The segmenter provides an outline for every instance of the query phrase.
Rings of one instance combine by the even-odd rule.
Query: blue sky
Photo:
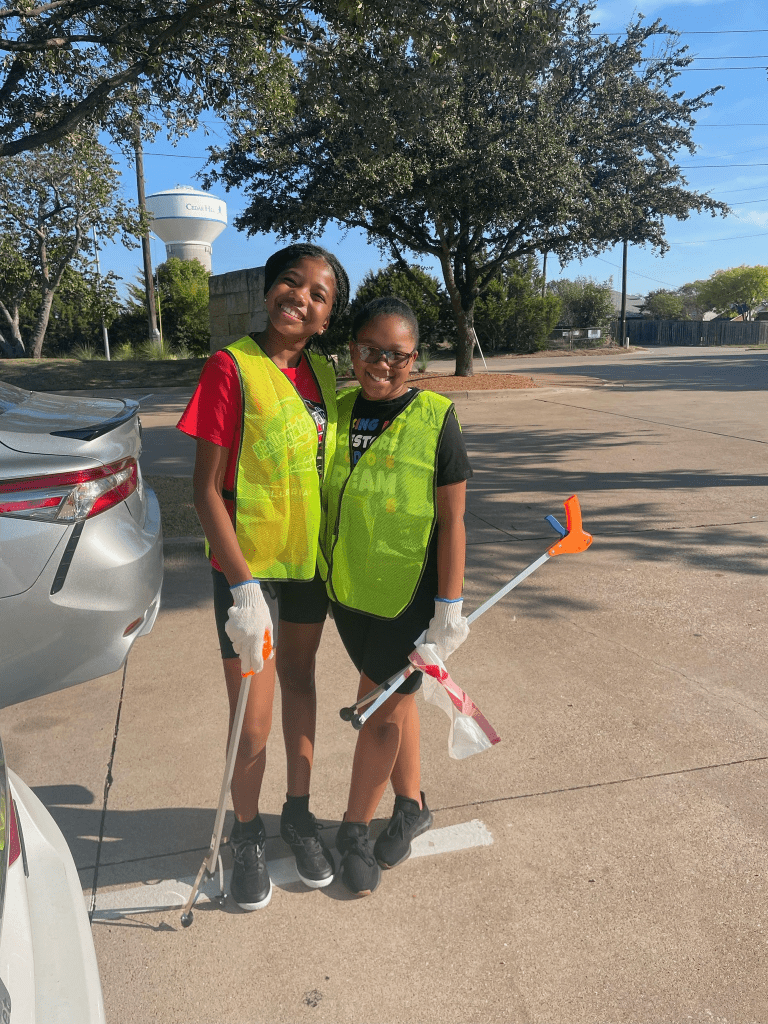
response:
[[[657,0],[638,4],[630,0],[602,0],[595,13],[603,32],[621,32],[637,10],[651,20],[658,18],[677,31],[696,59],[677,79],[676,86],[693,96],[717,85],[725,86],[700,115],[693,137],[699,149],[693,158],[682,152],[679,160],[691,189],[706,192],[732,206],[733,213],[726,219],[694,214],[686,221],[669,221],[666,234],[671,248],[664,257],[655,256],[648,248],[629,247],[627,292],[640,295],[657,288],[676,288],[687,282],[710,276],[715,270],[740,265],[768,264],[768,6],[758,0],[682,0],[673,4]],[[206,161],[206,145],[223,140],[224,134],[212,114],[206,121],[211,137],[200,131],[174,148],[163,137],[145,146],[144,167],[147,194],[180,185],[200,187],[195,175]],[[227,202],[230,224],[213,244],[213,273],[221,273],[260,265],[280,243],[274,235],[245,236],[230,225],[245,204],[240,193],[213,191]],[[362,233],[328,228],[321,242],[337,254],[349,272],[353,290],[368,270],[376,269],[387,262]],[[547,279],[587,275],[603,282],[612,277],[614,289],[621,286],[621,246],[599,256],[561,266],[549,258]],[[141,270],[140,249],[128,250],[117,244],[107,244],[101,252],[102,271],[112,270],[126,280],[133,280]],[[115,150],[126,194],[135,198],[135,171]],[[152,241],[154,264],[166,258],[163,243]]]

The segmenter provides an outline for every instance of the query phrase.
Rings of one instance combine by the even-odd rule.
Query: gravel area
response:
[[[420,389],[444,392],[478,390],[492,390],[534,388],[538,386],[531,377],[505,373],[477,373],[469,377],[459,377],[454,374],[412,374],[408,382]]]

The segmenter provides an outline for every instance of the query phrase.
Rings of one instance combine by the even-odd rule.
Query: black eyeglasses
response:
[[[416,350],[409,353],[405,353],[397,351],[384,350],[365,344],[361,344],[355,341],[355,346],[361,358],[365,362],[371,364],[377,363],[383,358],[386,362],[388,366],[400,367],[404,367],[412,357],[416,354]]]

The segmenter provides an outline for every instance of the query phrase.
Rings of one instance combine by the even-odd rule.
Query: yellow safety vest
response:
[[[242,421],[234,491],[235,531],[241,550],[254,577],[267,580],[310,580],[316,571],[319,526],[321,518],[320,479],[317,468],[318,438],[317,426],[293,384],[252,338],[244,337],[225,349],[233,358],[240,378]],[[322,458],[323,474],[330,464],[335,450],[336,422],[335,371],[326,357],[307,351],[308,362],[323,398],[328,419],[324,436]]]
[[[427,391],[419,392],[374,441],[353,468],[350,453],[350,432],[352,412],[360,387],[338,395],[339,418],[336,453],[323,484],[323,513],[318,564],[331,598],[343,606],[380,618],[391,619],[402,613],[411,602],[423,574],[436,518],[435,490],[437,455],[445,423],[453,404],[443,396]]]

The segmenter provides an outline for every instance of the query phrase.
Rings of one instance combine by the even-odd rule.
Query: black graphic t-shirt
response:
[[[405,394],[394,399],[379,401],[370,401],[361,394],[357,397],[353,410],[350,429],[350,456],[354,467],[373,442],[386,428],[393,418],[409,404],[419,393],[417,389],[409,389]],[[437,459],[436,487],[438,487],[467,480],[473,475],[455,410],[451,409],[447,418],[441,439]]]
[[[327,423],[327,414],[324,405],[302,396],[302,399],[306,408],[316,425],[318,433],[318,446],[316,460],[318,473],[322,478],[324,451],[323,445]]]

